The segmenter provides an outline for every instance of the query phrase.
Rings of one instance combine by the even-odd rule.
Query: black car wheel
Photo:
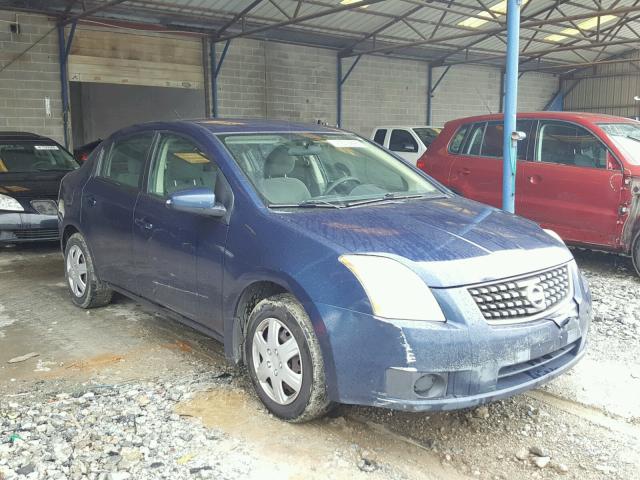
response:
[[[113,292],[107,286],[102,283],[96,275],[91,255],[82,234],[75,233],[68,240],[65,247],[65,276],[72,300],[76,306],[87,309],[107,305],[111,300]]]
[[[245,347],[245,356],[252,381],[258,396],[269,411],[280,418],[291,422],[300,423],[322,416],[327,412],[332,404],[327,400],[324,367],[320,348],[311,323],[303,307],[292,295],[282,294],[261,301],[252,312],[249,319]]]
[[[635,268],[638,275],[640,275],[640,232],[636,237],[632,247],[631,253],[633,261],[633,264]]]

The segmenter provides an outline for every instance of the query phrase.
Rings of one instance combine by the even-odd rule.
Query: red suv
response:
[[[539,112],[518,114],[517,130],[526,133],[526,139],[519,142],[516,181],[516,213],[555,231],[568,243],[631,255],[636,269],[640,275],[640,122],[620,117],[583,113],[555,112]],[[486,115],[461,119],[449,122],[427,151],[417,162],[418,167],[463,196],[497,207],[501,206],[503,115]]]

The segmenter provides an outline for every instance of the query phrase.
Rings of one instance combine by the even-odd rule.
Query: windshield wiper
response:
[[[268,204],[269,208],[332,208],[337,209],[342,208],[342,206],[325,200],[314,199],[310,199],[304,201],[297,204]]]
[[[363,205],[382,202],[397,200],[413,199],[424,198],[442,198],[442,195],[418,194],[406,194],[386,193],[383,197],[379,197],[371,199],[364,200],[351,202],[346,203],[346,207],[350,207]]]

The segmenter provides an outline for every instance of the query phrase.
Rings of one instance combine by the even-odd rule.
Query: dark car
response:
[[[640,276],[640,122],[625,118],[600,114],[576,112],[535,112],[518,114],[517,129],[528,135],[518,146],[516,185],[516,213],[555,231],[569,244],[630,255]],[[485,115],[451,121],[416,165],[465,197],[496,206],[501,204],[503,115]]]
[[[78,162],[82,163],[86,161],[91,153],[102,141],[102,139],[97,139],[74,149],[74,156]]]
[[[81,169],[66,176],[61,186],[60,213],[66,277],[73,303],[84,309],[108,304],[113,290],[171,313],[178,319],[224,342],[227,358],[247,365],[258,396],[273,414],[291,421],[304,421],[322,414],[334,402],[419,411],[453,409],[473,406],[533,388],[573,366],[584,353],[591,314],[590,292],[570,252],[555,234],[543,231],[535,223],[457,196],[415,168],[375,144],[350,133],[326,127],[270,121],[204,120],[144,124],[117,132],[99,146]]]
[[[63,147],[51,139],[30,133],[16,132],[0,132],[0,243],[16,243],[36,241],[59,240],[57,208],[57,199],[61,178],[68,173],[80,166]]]

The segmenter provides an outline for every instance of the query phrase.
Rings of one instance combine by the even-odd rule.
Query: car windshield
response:
[[[301,207],[312,206],[330,208],[339,208],[389,200],[441,196],[442,192],[424,177],[404,163],[373,144],[354,135],[342,134],[301,132],[297,133],[252,134],[232,134],[219,136],[238,164],[270,207]]]
[[[640,123],[636,122],[627,122],[623,123],[615,123],[599,124],[599,126],[609,137],[616,146],[625,153],[627,160],[634,165],[640,165]]]
[[[442,129],[438,128],[425,127],[423,128],[414,128],[413,130],[418,136],[425,146],[428,147],[435,139],[438,135]]]
[[[50,142],[14,141],[0,143],[0,174],[5,173],[21,173],[51,171],[69,171],[80,167],[70,154],[56,144]]]

